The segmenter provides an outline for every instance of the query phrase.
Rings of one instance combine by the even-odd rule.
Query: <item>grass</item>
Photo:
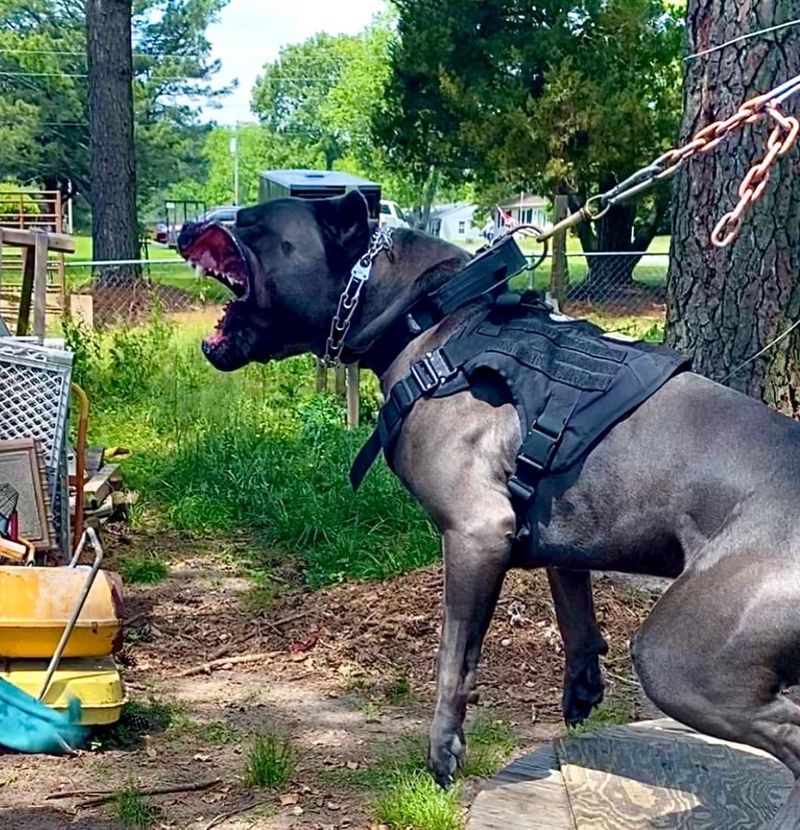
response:
[[[430,776],[422,772],[400,774],[384,795],[376,802],[374,810],[377,819],[394,830],[406,830],[411,827],[415,830],[461,830],[464,822],[464,810],[460,803],[461,789],[458,785],[446,790],[441,789]]]
[[[242,593],[242,601],[246,609],[253,615],[259,615],[270,609],[277,598],[278,590],[276,583],[272,580],[268,572],[256,571],[251,576],[252,584]]]
[[[413,690],[406,674],[399,674],[393,680],[386,692],[386,698],[389,703],[393,705],[407,705],[413,702],[415,698]]]
[[[147,802],[143,796],[139,787],[134,783],[129,783],[117,792],[113,802],[116,813],[125,826],[137,830],[147,830],[155,825],[159,816],[159,810]]]
[[[467,734],[467,753],[460,773],[466,777],[489,777],[501,769],[516,746],[516,742],[510,728],[502,720],[477,719]]]
[[[631,721],[631,713],[635,703],[624,694],[619,694],[611,698],[606,699],[600,706],[593,709],[588,718],[580,724],[569,728],[569,735],[578,736],[592,733],[609,726],[626,725]]]
[[[421,774],[428,775],[426,763],[428,740],[423,736],[407,736],[392,744],[385,746],[374,764],[354,770],[339,769],[327,771],[322,777],[327,783],[355,790],[371,792],[380,800],[401,780],[415,777]],[[507,761],[516,744],[509,727],[502,721],[477,718],[466,732],[467,752],[459,773],[462,778],[487,777],[496,773]]]
[[[255,736],[254,741],[248,753],[245,770],[245,781],[248,786],[269,789],[276,789],[282,787],[289,782],[294,772],[294,752],[289,740],[274,733],[267,733]]]
[[[125,583],[152,585],[157,584],[165,579],[168,574],[168,568],[162,561],[155,556],[146,554],[138,554],[121,559],[119,563],[119,570]]]
[[[380,579],[431,563],[438,555],[438,540],[429,522],[383,464],[378,463],[360,491],[354,495],[346,478],[349,465],[369,433],[368,426],[352,433],[345,429],[343,401],[315,393],[313,360],[301,358],[265,366],[254,365],[231,375],[216,372],[201,355],[198,341],[214,324],[208,317],[176,329],[154,319],[149,327],[123,329],[101,337],[77,329],[68,334],[76,350],[76,381],[89,391],[92,407],[90,442],[106,446],[123,445],[134,451],[123,467],[127,485],[142,494],[131,520],[201,535],[225,537],[233,529],[251,534],[251,568],[267,570],[277,556],[301,558],[310,584],[317,586],[352,578]],[[376,384],[365,377],[362,401],[366,417],[374,416],[378,405]],[[261,606],[270,598],[266,585],[251,596]],[[141,572],[143,562],[125,566]]]

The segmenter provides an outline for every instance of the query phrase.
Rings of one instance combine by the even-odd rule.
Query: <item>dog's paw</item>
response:
[[[604,686],[598,657],[594,656],[568,667],[565,677],[562,704],[564,720],[568,726],[575,726],[584,721],[590,714],[593,708],[602,702],[604,695]]]
[[[444,789],[453,784],[456,772],[465,754],[465,741],[462,729],[438,732],[437,730],[432,730],[428,756],[428,767],[435,781]]]

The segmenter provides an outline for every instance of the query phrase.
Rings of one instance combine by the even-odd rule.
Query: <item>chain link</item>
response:
[[[337,310],[332,320],[323,362],[326,367],[334,367],[340,364],[342,351],[365,283],[370,279],[373,262],[381,252],[391,250],[393,243],[392,229],[377,227],[372,234],[369,250],[354,264],[346,286],[339,299]]]
[[[780,108],[782,101],[800,90],[800,75],[768,92],[748,100],[730,117],[716,121],[700,129],[687,144],[664,153],[647,166],[636,172],[607,192],[593,196],[582,208],[537,237],[541,242],[584,221],[597,221],[614,205],[631,198],[672,177],[695,155],[709,153],[717,147],[731,134],[750,124],[769,118],[776,123],[767,143],[767,154],[748,173],[739,189],[739,200],[735,208],[724,216],[713,230],[711,238],[713,244],[719,247],[727,247],[736,237],[741,227],[743,216],[747,208],[763,196],[769,180],[770,169],[777,159],[787,153],[797,141],[800,124],[796,118],[784,115]]]
[[[739,200],[735,208],[723,216],[712,231],[711,240],[716,247],[726,247],[736,238],[741,228],[745,211],[763,197],[770,178],[770,172],[777,159],[787,153],[796,143],[800,129],[800,122],[794,117],[784,115],[777,104],[769,104],[765,112],[776,122],[767,142],[767,151],[764,157],[750,169],[741,183],[738,192]]]

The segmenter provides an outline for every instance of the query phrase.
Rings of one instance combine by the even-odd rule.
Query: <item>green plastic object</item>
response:
[[[25,753],[63,754],[72,752],[84,744],[88,736],[88,730],[80,725],[81,707],[77,698],[71,701],[67,712],[57,712],[6,681],[0,679],[0,744],[10,749]]]

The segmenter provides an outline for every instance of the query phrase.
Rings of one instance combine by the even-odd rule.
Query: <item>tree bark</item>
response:
[[[774,165],[764,197],[747,213],[738,238],[726,249],[713,247],[709,234],[724,213],[736,205],[739,185],[749,169],[763,157],[772,123],[764,122],[738,130],[713,152],[694,158],[676,177],[673,194],[673,230],[668,285],[667,342],[693,357],[695,370],[719,381],[786,330],[800,316],[800,153],[797,147]],[[703,125],[731,115],[745,100],[769,90],[796,73],[800,60],[800,37],[791,29],[741,43],[686,63],[682,141],[687,141]],[[690,54],[751,31],[800,17],[800,0],[689,0],[687,15],[687,47]],[[757,360],[725,382],[792,415],[800,415],[800,336],[796,331]],[[798,115],[798,102],[795,97],[784,104],[784,113]]]
[[[136,199],[136,177],[134,141],[132,35],[131,27],[132,0],[86,0],[85,6],[89,92],[93,254],[94,260],[130,260],[139,258],[139,242]],[[136,280],[140,272],[136,266],[116,266],[101,268],[99,281],[104,284],[123,284]]]

